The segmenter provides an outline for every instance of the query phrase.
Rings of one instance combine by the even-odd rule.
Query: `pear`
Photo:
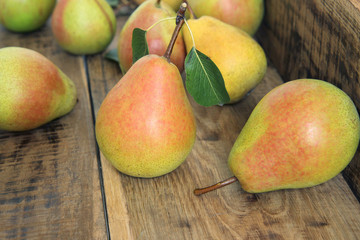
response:
[[[58,68],[49,60],[41,54],[29,49],[17,47],[7,47],[0,49],[0,84],[1,88],[0,95],[0,129],[11,131],[23,131],[33,129],[62,116],[70,112],[73,108],[76,102],[76,89],[74,83]]]
[[[193,11],[197,17],[206,16],[211,16],[241,29],[245,31],[250,35],[254,35],[261,23],[264,15],[264,0],[187,0]]]
[[[197,49],[209,57],[218,67],[223,77],[226,89],[230,97],[230,103],[234,103],[240,100],[262,80],[265,74],[267,67],[267,62],[265,54],[260,45],[249,35],[245,32],[231,25],[225,23],[219,20],[209,16],[204,16],[197,19],[192,19],[188,20],[188,24],[192,32]],[[183,28],[183,34],[187,51],[189,52],[193,46],[192,36],[187,28]]]
[[[341,172],[349,163],[353,157],[358,147],[360,135],[360,122],[358,113],[352,100],[342,90],[327,82],[314,79],[299,79],[282,84],[269,92],[256,106],[237,139],[229,155],[228,164],[231,170],[239,181],[243,189],[248,192],[255,193],[265,192],[282,189],[292,189],[310,187],[326,182]]]
[[[118,56],[121,70],[124,74],[131,67],[133,59],[132,58],[132,35],[134,28],[140,28],[145,30],[161,19],[177,16],[172,8],[162,1],[152,0],[148,0],[141,4],[131,15],[126,22],[120,33],[118,43]],[[176,25],[175,19],[159,23],[157,25],[147,32],[146,37],[150,54],[155,54],[161,56],[165,53],[174,29]],[[182,72],[184,68],[184,63],[186,54],[185,51],[185,46],[182,37],[176,38],[176,40],[172,55],[171,56],[171,62],[177,66],[180,72]]]
[[[53,13],[51,24],[54,36],[60,46],[67,51],[73,54],[81,55],[86,54],[94,54],[102,51],[111,43],[116,31],[116,20],[114,12],[108,3],[104,0],[59,0],[57,5]]]
[[[180,6],[183,1],[184,0],[162,0],[162,2],[164,2],[168,4],[175,12],[178,11]],[[147,0],[136,0],[134,1],[138,4],[140,4],[146,1]]]
[[[16,32],[30,32],[35,30],[43,26],[51,14],[56,3],[56,0],[0,0],[0,22],[3,26],[9,30]]]
[[[161,176],[174,170],[184,161],[191,150],[195,140],[196,132],[195,120],[190,103],[187,98],[180,73],[175,65],[169,62],[166,58],[151,54],[143,57],[138,60],[108,94],[101,105],[97,115],[96,126],[96,136],[99,147],[106,158],[121,172],[131,176],[147,178]]]

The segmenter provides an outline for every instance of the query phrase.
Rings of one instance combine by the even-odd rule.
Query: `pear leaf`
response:
[[[132,40],[132,47],[133,59],[133,63],[134,63],[139,59],[144,56],[149,54],[149,51],[146,39],[146,35],[147,31],[145,31],[139,28],[135,28],[133,31]]]
[[[112,7],[116,7],[119,3],[119,0],[106,0],[108,4]]]
[[[197,50],[193,47],[187,56],[185,60],[186,84],[187,91],[189,92],[197,103],[204,106],[221,105],[229,102],[230,98],[226,89],[224,81],[222,75],[220,71],[216,65],[209,57]]]
[[[118,53],[116,48],[114,49],[109,50],[105,55],[105,59],[106,58],[113,61],[118,62],[119,62]]]

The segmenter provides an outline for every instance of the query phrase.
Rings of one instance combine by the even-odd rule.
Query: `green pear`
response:
[[[0,0],[0,22],[3,26],[9,30],[16,32],[28,32],[33,31],[43,26],[51,14],[56,3],[56,0]]]
[[[0,129],[11,131],[23,131],[36,128],[68,113],[72,110],[76,102],[76,91],[74,83],[58,68],[52,62],[42,55],[32,50],[18,47],[8,47],[0,49],[0,84],[1,88],[0,95]]]
[[[264,15],[264,0],[187,0],[193,11],[197,17],[206,16],[211,16],[241,29],[245,31],[250,35],[254,35],[261,23]]]
[[[228,162],[230,169],[238,180],[245,191],[253,193],[265,192],[282,189],[293,189],[311,187],[325,182],[336,176],[349,164],[357,149],[360,137],[360,120],[356,107],[348,95],[338,88],[328,82],[312,79],[300,79],[285,83],[271,90],[256,106],[238,137],[229,155]],[[195,194],[207,192],[206,189],[196,190]],[[224,181],[225,186],[228,181]]]
[[[151,54],[140,58],[106,96],[98,112],[96,122],[96,138],[100,149],[106,158],[121,172],[131,176],[149,178],[164,175],[176,169],[186,158],[193,146],[196,135],[196,124],[192,109],[186,94],[181,76],[176,66],[168,62],[167,58]]]
[[[145,30],[161,19],[177,16],[172,8],[161,0],[160,3],[156,0],[148,0],[143,3],[134,11],[125,24],[120,33],[118,43],[118,56],[121,70],[124,74],[132,65],[132,35],[134,28],[140,28]],[[175,18],[158,24],[146,33],[146,37],[149,49],[149,53],[162,56],[165,52],[172,36],[175,25]],[[172,55],[171,56],[171,60],[178,68],[181,73],[184,68],[184,63],[186,55],[184,42],[181,36],[176,40]]]
[[[51,23],[54,36],[60,46],[67,51],[73,54],[81,55],[86,54],[94,54],[102,51],[111,43],[116,31],[116,20],[114,12],[108,3],[104,0],[59,0],[57,5],[53,13]]]
[[[230,104],[240,100],[262,80],[265,74],[267,67],[267,62],[265,54],[260,45],[249,35],[240,29],[209,16],[204,16],[197,19],[191,19],[187,21],[189,25],[196,45],[196,49],[208,56],[218,67],[223,77],[226,89],[230,97]],[[188,28],[183,28],[183,34],[187,51],[189,52],[193,46],[193,40]]]

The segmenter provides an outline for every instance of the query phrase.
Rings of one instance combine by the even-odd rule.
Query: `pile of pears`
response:
[[[205,55],[214,63],[220,72],[230,100],[226,104],[235,104],[245,98],[264,78],[267,68],[267,58],[262,48],[253,37],[260,25],[264,14],[264,0],[187,0],[137,0],[139,6],[130,16],[119,34],[117,49],[120,67],[124,75],[104,98],[96,117],[95,134],[100,150],[118,171],[130,176],[145,178],[159,177],[172,172],[184,162],[194,146],[196,138],[196,120],[184,86],[184,80],[181,75],[186,68],[187,55],[193,48]],[[349,164],[357,149],[360,137],[360,119],[354,103],[342,90],[327,82],[315,79],[298,79],[283,84],[273,89],[257,104],[234,144],[228,158],[228,165],[234,176],[222,182],[206,188],[194,190],[196,195],[218,188],[238,180],[245,191],[256,193],[285,189],[311,187],[325,182],[337,175]],[[10,131],[24,131],[36,128],[70,112],[76,104],[76,89],[74,83],[46,57],[32,50],[18,47],[0,48],[0,85],[4,90],[0,92],[0,129]],[[11,31],[19,32],[37,31],[51,15],[51,26],[54,37],[62,49],[70,53],[78,55],[99,53],[105,50],[113,39],[116,31],[116,20],[114,12],[105,0],[53,0],[33,0],[30,8],[26,0],[22,6],[11,0],[4,0],[0,13],[0,23]],[[133,32],[136,28],[145,30],[148,53],[135,60]],[[32,14],[40,9],[43,14]],[[36,70],[36,75],[28,72]]]

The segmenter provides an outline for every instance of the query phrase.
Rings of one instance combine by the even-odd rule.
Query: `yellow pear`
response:
[[[0,129],[10,131],[23,131],[33,129],[62,116],[70,112],[76,103],[76,89],[73,81],[66,76],[63,72],[48,59],[44,56],[37,52],[29,49],[18,47],[6,47],[0,49],[0,84],[1,88],[0,95]]]
[[[173,10],[177,12],[179,10],[180,4],[184,1],[180,0],[162,0],[162,2],[164,2],[168,4]],[[146,1],[147,0],[135,0],[136,3],[140,5],[142,3]]]
[[[356,152],[360,137],[360,121],[358,112],[351,98],[344,92],[328,82],[314,79],[300,79],[285,83],[271,90],[256,106],[238,137],[229,155],[228,162],[229,168],[236,176],[210,187],[194,190],[197,195],[213,190],[233,182],[238,179],[243,189],[248,192],[257,193],[272,191],[282,189],[293,189],[311,187],[326,182],[341,172],[349,163]]]
[[[243,189],[249,192],[263,192],[281,189],[310,187],[324,182],[334,177],[346,167],[353,157],[358,146],[360,135],[360,120],[355,106],[351,99],[342,91],[328,82],[311,79],[301,79],[286,83],[274,89],[265,96],[255,108],[235,143],[229,156],[229,167],[242,184]]]
[[[121,172],[131,176],[149,178],[164,175],[176,169],[186,158],[193,146],[196,136],[196,124],[192,109],[186,94],[181,76],[176,66],[163,57],[151,54],[138,60],[108,94],[101,105],[96,119],[96,136],[99,147],[107,159]]]
[[[230,103],[237,102],[242,98],[262,80],[265,74],[267,67],[267,62],[265,54],[261,46],[249,35],[240,29],[209,16],[203,16],[198,19],[193,19],[187,20],[194,38],[196,49],[205,54],[216,64],[223,76],[226,88],[230,97]],[[187,51],[188,53],[193,46],[192,37],[187,27],[183,27],[183,34]]]

